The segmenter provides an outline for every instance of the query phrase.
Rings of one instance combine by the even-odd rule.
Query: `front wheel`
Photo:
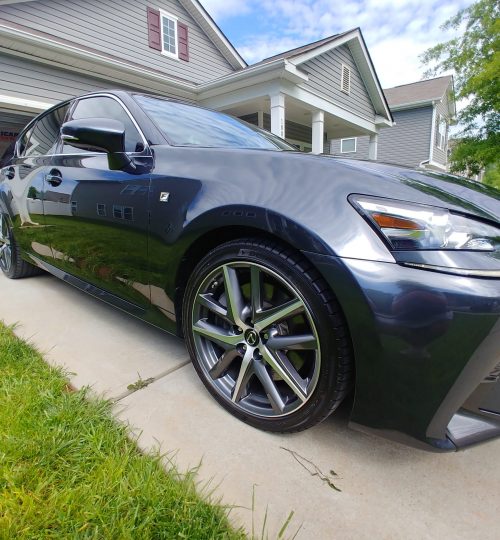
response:
[[[183,326],[189,352],[199,376],[215,398],[235,416],[256,427],[270,431],[287,432],[303,430],[323,420],[339,405],[352,386],[353,364],[349,336],[339,306],[324,281],[310,263],[294,251],[274,243],[258,239],[231,241],[214,249],[198,264],[188,283],[183,312]]]

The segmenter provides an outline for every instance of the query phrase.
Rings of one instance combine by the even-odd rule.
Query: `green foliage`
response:
[[[172,470],[166,474],[160,456],[147,456],[140,453],[133,441],[128,439],[126,428],[113,420],[108,402],[89,399],[85,391],[72,392],[60,371],[48,366],[36,351],[15,337],[10,330],[0,325],[0,539],[35,540],[60,539],[172,539],[177,538],[202,539],[244,539],[243,533],[233,530],[229,524],[225,510],[202,499],[197,495],[193,475],[181,475]]]
[[[425,73],[427,77],[451,70],[455,73],[455,86],[458,99],[467,99],[467,105],[459,112],[458,119],[462,132],[451,156],[452,171],[468,171],[475,175],[485,166],[499,161],[500,141],[500,4],[499,0],[480,0],[469,7],[459,12],[442,26],[444,31],[453,30],[457,31],[457,36],[448,41],[437,45],[427,50],[421,57],[423,64],[434,66]]]
[[[500,161],[494,164],[489,166],[486,170],[483,182],[488,185],[492,186],[500,190]]]

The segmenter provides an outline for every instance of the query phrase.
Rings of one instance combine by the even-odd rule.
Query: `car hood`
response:
[[[461,177],[435,171],[418,169],[411,169],[400,166],[368,161],[339,158],[329,158],[340,165],[363,172],[371,176],[375,175],[382,180],[382,184],[386,184],[387,180],[411,189],[406,193],[418,195],[417,200],[412,197],[411,202],[421,202],[441,206],[457,211],[471,213],[484,218],[492,219],[500,223],[500,192],[494,188],[485,185],[478,182]],[[387,192],[383,195],[387,196]]]

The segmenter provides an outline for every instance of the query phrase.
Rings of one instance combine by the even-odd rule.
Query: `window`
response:
[[[106,217],[107,214],[106,209],[106,205],[102,203],[97,203],[97,215],[102,217]]]
[[[357,142],[357,138],[344,138],[346,139],[341,139],[341,153],[354,153],[356,152]]]
[[[71,116],[73,120],[79,119],[96,118],[104,118],[117,120],[124,124],[125,130],[125,148],[126,152],[140,152],[144,150],[144,145],[140,134],[131,118],[120,103],[111,97],[92,97],[79,100]],[[65,143],[63,153],[79,153],[83,152]]]
[[[162,49],[162,53],[178,58],[177,39],[177,18],[165,12],[160,11],[161,19],[161,31]]]
[[[344,93],[348,94],[350,93],[351,79],[351,71],[349,67],[343,64],[341,64],[341,86],[340,84],[341,89]]]
[[[143,95],[134,95],[135,99],[146,113],[164,134],[169,142],[175,146],[183,146],[213,148],[245,148],[294,151],[294,147],[277,137],[243,121],[225,114],[185,104]]]
[[[441,115],[439,115],[438,122],[437,144],[438,148],[443,150],[446,148],[447,138],[447,123],[445,118]]]
[[[39,119],[34,125],[21,139],[19,147],[20,155],[27,157],[34,157],[52,154],[55,149],[59,136],[60,128],[66,116],[69,105],[67,104],[52,111]]]
[[[77,201],[71,201],[71,209],[72,213],[73,213],[77,212],[78,208],[78,204]]]
[[[113,217],[116,219],[131,221],[133,221],[134,217],[134,208],[120,205],[113,205]]]

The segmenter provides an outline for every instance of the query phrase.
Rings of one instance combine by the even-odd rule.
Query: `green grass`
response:
[[[112,419],[109,402],[88,399],[85,391],[72,392],[62,372],[48,366],[34,349],[14,336],[11,330],[0,325],[0,539],[32,540],[39,539],[178,539],[245,538],[244,534],[233,529],[227,520],[227,512],[221,507],[203,500],[196,492],[193,475],[181,476],[174,471],[166,473],[158,456],[146,456],[140,453],[133,441],[128,439],[126,429]]]

